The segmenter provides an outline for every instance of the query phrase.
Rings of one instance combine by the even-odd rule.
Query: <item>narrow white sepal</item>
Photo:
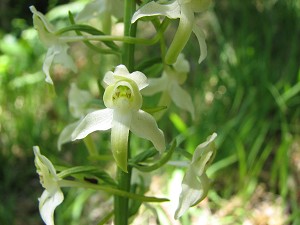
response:
[[[180,13],[180,6],[177,1],[171,2],[173,3],[162,5],[164,4],[159,4],[153,1],[152,1],[148,3],[135,12],[131,20],[131,23],[133,23],[137,20],[143,17],[154,16],[166,16],[171,19],[173,19],[180,18],[181,14]]]
[[[167,88],[169,80],[168,80],[167,76],[164,76],[164,75],[159,78],[149,78],[148,81],[149,85],[141,91],[142,95],[148,96],[151,95],[156,94],[156,93],[164,91]]]
[[[192,99],[188,92],[186,91],[182,88],[175,82],[173,81],[172,85],[170,85],[169,91],[171,99],[175,104],[178,107],[191,113],[192,118],[194,121],[195,117],[195,112],[194,105],[192,101]]]
[[[61,132],[58,138],[57,145],[59,151],[61,150],[61,146],[64,144],[72,141],[72,134],[77,126],[78,126],[81,121],[79,121],[81,120],[77,121],[66,126]]]
[[[197,38],[199,44],[200,50],[200,56],[198,62],[199,64],[206,58],[207,54],[207,47],[205,39],[205,35],[203,31],[195,24],[194,23],[193,30],[193,31]]]
[[[131,125],[130,130],[136,135],[140,137],[151,141],[156,149],[160,152],[162,153],[165,149],[165,140],[163,132],[159,129],[155,120],[152,115],[142,110],[138,110],[140,111],[134,113],[133,116]]]
[[[92,132],[102,130],[102,131],[110,129],[112,127],[113,113],[113,109],[106,108],[89,113],[86,117],[84,117],[80,123],[76,128],[72,134],[72,140],[81,139],[82,139]]]

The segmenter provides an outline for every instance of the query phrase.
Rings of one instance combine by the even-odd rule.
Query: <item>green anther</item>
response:
[[[118,86],[116,89],[114,94],[112,98],[113,98],[113,100],[117,99],[121,97],[124,97],[128,99],[129,101],[131,98],[131,89],[126,86]]]

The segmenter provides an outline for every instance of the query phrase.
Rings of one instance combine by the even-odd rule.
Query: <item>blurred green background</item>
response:
[[[209,201],[198,207],[181,220],[181,224],[199,224],[193,219],[207,211],[205,224],[247,224],[290,224],[300,225],[300,44],[300,0],[223,0],[214,2],[210,10],[198,16],[198,24],[204,28],[207,38],[208,56],[203,63],[197,65],[198,50],[196,37],[192,36],[184,52],[191,63],[192,70],[184,87],[192,94],[197,112],[196,121],[191,121],[188,114],[172,107],[170,111],[160,123],[169,141],[178,134],[184,137],[181,147],[191,151],[209,135],[215,131],[219,135],[217,141],[218,151],[214,163],[208,172],[212,180],[212,187],[208,197]],[[44,80],[44,75],[41,70],[46,50],[40,42],[35,31],[32,27],[32,16],[28,7],[33,4],[40,11],[45,12],[59,5],[67,4],[68,1],[38,1],[2,0],[0,8],[0,182],[0,225],[42,224],[38,211],[38,198],[42,192],[33,162],[32,146],[39,145],[43,153],[56,164],[86,164],[86,152],[80,150],[84,146],[80,143],[65,144],[63,152],[57,152],[56,142],[60,131],[69,123],[73,121],[68,112],[67,97],[70,82],[76,81],[81,88],[90,89],[96,97],[100,95],[95,82],[103,76],[104,61],[99,60],[97,54],[87,49],[77,52],[83,46],[79,44],[72,45],[74,58],[79,69],[78,73],[74,74],[57,65],[52,70],[56,93]],[[97,224],[79,222],[78,218],[84,211],[78,204],[92,194],[83,191],[77,201],[71,201],[79,193],[70,191],[66,196],[66,201],[57,209],[57,224]],[[66,21],[67,10],[64,17],[60,15],[52,17],[51,23],[58,23],[61,19]],[[103,145],[108,145],[109,135],[104,134],[99,142]],[[157,101],[149,98],[144,102],[154,105]],[[62,9],[71,9],[74,5],[72,1],[67,7]],[[171,168],[164,171],[169,174],[173,173]],[[270,223],[274,217],[277,223]]]

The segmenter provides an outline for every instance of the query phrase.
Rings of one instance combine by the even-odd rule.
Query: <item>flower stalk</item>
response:
[[[122,197],[115,195],[114,200],[114,221],[115,225],[128,225],[129,213],[129,199],[125,197]],[[124,15],[124,36],[135,37],[136,31],[136,24],[131,24],[131,18],[135,10],[136,5],[135,1],[129,0],[125,0]],[[121,168],[117,167],[117,184],[119,189],[129,192],[130,190],[132,168],[129,164],[127,167],[127,173],[122,170]],[[135,44],[124,43],[123,47],[122,62],[131,72],[134,68],[134,50]],[[130,157],[130,134],[128,138],[127,157],[127,161]]]

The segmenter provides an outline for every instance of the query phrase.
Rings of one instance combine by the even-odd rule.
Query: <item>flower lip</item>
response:
[[[135,82],[129,79],[123,78],[123,80],[118,81],[113,85],[109,85],[105,90],[103,98],[105,106],[112,109],[117,109],[121,110],[126,109],[136,110],[140,109],[140,108],[142,104],[142,97],[137,86]]]

